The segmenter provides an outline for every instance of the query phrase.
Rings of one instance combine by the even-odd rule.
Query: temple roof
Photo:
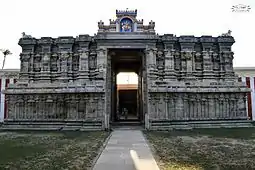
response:
[[[117,18],[125,16],[128,16],[136,18],[137,14],[137,9],[133,10],[128,10],[128,8],[125,10],[116,10],[116,16]]]

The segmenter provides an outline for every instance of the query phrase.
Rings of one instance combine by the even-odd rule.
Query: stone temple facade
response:
[[[138,76],[138,87],[136,92],[135,117],[134,121],[138,122],[147,129],[168,129],[172,128],[213,127],[225,126],[230,127],[249,123],[246,108],[246,95],[249,90],[243,83],[239,82],[233,70],[233,53],[231,47],[235,41],[231,34],[224,34],[218,37],[206,36],[197,37],[193,36],[182,36],[178,37],[172,34],[157,35],[155,31],[155,22],[150,21],[148,25],[144,25],[143,21],[136,18],[138,10],[116,10],[116,20],[110,20],[110,25],[105,25],[103,21],[98,22],[98,31],[94,36],[86,35],[80,35],[76,37],[44,37],[37,39],[24,34],[19,41],[22,51],[20,55],[21,67],[18,82],[10,86],[4,92],[6,96],[8,108],[5,123],[5,128],[16,127],[45,128],[90,130],[95,129],[109,129],[117,122],[123,122],[119,117],[121,111],[118,97],[116,91],[116,76],[119,72],[128,71],[136,72]]]

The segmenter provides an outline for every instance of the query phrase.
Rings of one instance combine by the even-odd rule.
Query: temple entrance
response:
[[[115,123],[136,122],[142,123],[144,121],[143,106],[143,84],[142,86],[143,78],[143,71],[142,67],[144,63],[143,56],[143,51],[136,49],[112,49],[114,50],[109,50],[111,55],[112,89],[111,90],[112,97],[111,100],[111,112],[110,119],[111,123]]]
[[[118,120],[122,121],[125,120],[139,120],[139,113],[137,107],[139,101],[137,100],[139,99],[138,94],[138,76],[136,73],[124,72],[120,72],[117,76],[117,106]]]

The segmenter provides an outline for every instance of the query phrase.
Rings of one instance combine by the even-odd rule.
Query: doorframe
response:
[[[113,71],[113,57],[116,57],[113,54],[115,49],[120,49],[118,48],[108,48],[107,61],[107,67],[111,67],[105,69],[108,70],[106,74],[110,73],[109,76],[106,76],[106,84],[109,83],[106,87],[106,104],[107,106],[107,103],[110,104],[110,110],[109,108],[105,113],[109,115],[108,118],[108,127],[112,126],[109,124],[116,122],[116,115],[117,107],[116,109],[117,102],[116,98],[117,92],[116,94],[117,88],[117,83],[116,79],[117,74],[116,73],[114,69]],[[137,91],[141,90],[140,91],[141,95],[140,93],[139,113],[139,117],[138,121],[144,126],[145,126],[146,119],[146,115],[145,111],[148,110],[144,107],[147,107],[146,96],[148,96],[143,93],[147,93],[147,86],[143,82],[147,82],[146,65],[146,57],[144,52],[144,48],[134,48],[134,51],[140,52],[142,51],[141,59],[141,63],[139,68],[140,76],[138,73],[138,78],[140,81],[138,80],[138,87]],[[107,91],[111,93],[108,93],[108,97],[107,95]],[[131,48],[127,48],[128,51]],[[109,94],[110,94],[111,97],[109,97]],[[112,96],[115,95],[115,98]],[[125,48],[122,50],[126,50]],[[133,71],[137,73],[135,70]],[[106,105],[107,109],[109,106],[107,107]],[[112,80],[115,79],[114,81]],[[140,85],[140,90],[139,88]]]

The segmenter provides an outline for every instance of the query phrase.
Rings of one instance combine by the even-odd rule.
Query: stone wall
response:
[[[194,93],[150,93],[149,98],[149,116],[150,120],[166,120],[173,121],[210,120],[214,120],[247,119],[246,104],[246,93]]]
[[[233,53],[231,48],[235,40],[229,33],[217,37],[207,36],[196,37],[192,36],[183,36],[177,37],[172,34],[159,35],[154,32],[155,22],[151,21],[148,25],[143,25],[143,21],[136,20],[136,11],[116,11],[117,20],[110,20],[110,25],[105,25],[102,21],[98,22],[99,32],[93,36],[81,35],[74,37],[65,36],[56,38],[44,37],[38,39],[25,35],[20,39],[19,44],[22,48],[22,53],[20,54],[21,66],[18,82],[6,90],[8,109],[8,120],[20,120],[24,119],[31,120],[35,119],[50,120],[60,119],[65,120],[102,120],[106,129],[110,127],[110,118],[113,110],[113,73],[111,63],[111,56],[109,52],[113,49],[134,50],[141,53],[143,58],[140,75],[142,75],[141,84],[142,121],[146,128],[150,129],[151,121],[157,120],[178,121],[207,120],[220,120],[249,119],[245,114],[246,106],[246,95],[249,91],[244,84],[240,83],[233,69]],[[120,32],[120,22],[126,18],[132,19],[133,29],[128,32]]]
[[[54,120],[66,120],[64,121],[72,120],[80,120],[78,121],[87,120],[92,120],[90,121],[97,120],[104,121],[104,94],[96,93],[87,93],[83,94],[51,94],[15,95],[7,95],[8,115],[7,120],[31,120],[36,121],[45,120],[49,121]]]

